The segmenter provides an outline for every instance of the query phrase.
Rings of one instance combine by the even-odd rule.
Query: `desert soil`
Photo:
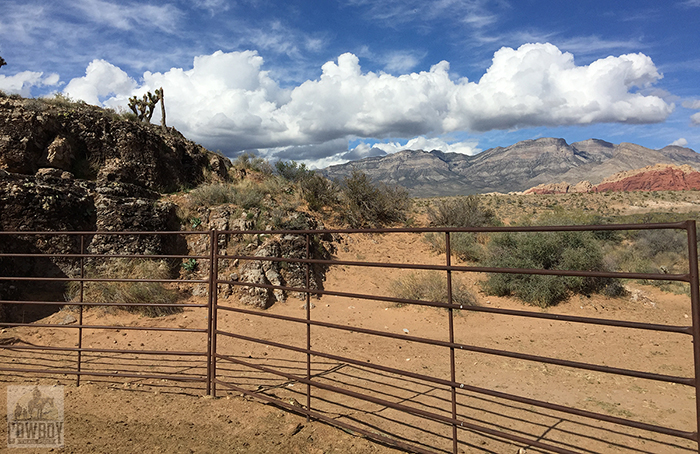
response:
[[[61,384],[65,386],[65,447],[51,452],[80,453],[144,452],[177,453],[241,452],[250,453],[390,453],[398,450],[262,402],[220,384],[216,398],[205,398],[204,383],[132,377],[84,377],[78,388],[74,377],[42,373],[30,375],[3,373],[0,378],[6,385]],[[467,384],[687,431],[695,431],[695,392],[690,387],[463,351],[456,351],[456,381]],[[455,314],[455,341],[478,346],[687,377],[693,376],[691,336],[464,311]],[[482,426],[544,441],[578,452],[689,453],[698,447],[692,442],[558,413],[523,404],[459,390],[459,418]],[[82,347],[205,352],[206,334],[128,330],[136,326],[206,328],[206,308],[187,308],[183,313],[155,319],[122,312],[86,311],[84,324],[119,325],[123,330],[85,329]],[[446,341],[448,337],[448,314],[445,310],[421,306],[410,307],[369,300],[325,296],[312,301],[311,319],[348,326]],[[442,347],[312,326],[311,346],[319,351],[449,380],[449,351]],[[331,418],[435,452],[451,452],[452,426],[420,419],[376,404],[312,389],[312,408]],[[448,416],[450,412],[450,392],[445,387],[329,359],[316,358],[311,368],[316,381]],[[630,282],[630,294],[622,298],[576,297],[547,311],[552,313],[689,326],[690,298]],[[444,264],[445,257],[430,251],[419,235],[346,235],[336,256],[343,260]],[[177,374],[182,377],[201,377],[205,372],[204,357],[158,357],[134,354],[84,353],[84,371]],[[220,379],[259,394],[277,397],[294,406],[306,405],[305,384],[219,360]],[[306,326],[223,310],[219,312],[218,329],[304,348]],[[302,376],[306,374],[306,355],[219,335],[218,351],[234,358]],[[348,267],[332,267],[325,284],[327,289],[389,296],[391,282],[410,271]],[[18,327],[4,330],[0,338],[16,337],[30,344],[74,347],[77,343],[77,329]],[[0,363],[10,367],[75,366],[74,354],[51,355],[1,349]],[[526,446],[459,429],[460,453],[515,453]],[[510,298],[497,298],[481,293],[477,284],[482,275],[457,275],[475,295],[479,306],[541,311]],[[304,318],[304,301],[293,298],[264,312]],[[74,312],[64,310],[43,321],[57,324]],[[222,306],[241,308],[235,296],[219,299]],[[43,449],[15,449],[11,452],[48,452]],[[5,408],[6,393],[0,393],[0,408]],[[205,303],[205,297],[192,298],[188,302]],[[7,445],[0,439],[0,452]]]

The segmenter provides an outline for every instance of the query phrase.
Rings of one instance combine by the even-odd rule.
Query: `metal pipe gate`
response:
[[[464,433],[469,432],[527,447],[558,453],[575,453],[577,447],[543,440],[536,436],[515,432],[473,420],[460,413],[460,400],[468,393],[610,424],[692,441],[696,452],[700,452],[700,382],[700,301],[696,225],[694,220],[676,223],[589,226],[554,226],[463,228],[298,230],[174,232],[0,232],[0,241],[9,241],[13,237],[23,237],[60,235],[80,238],[80,253],[62,254],[0,253],[0,258],[40,258],[80,261],[80,277],[0,276],[0,281],[79,282],[81,286],[81,301],[68,303],[79,307],[79,323],[71,325],[0,323],[4,327],[66,328],[77,330],[77,347],[1,345],[2,350],[76,353],[76,361],[73,367],[47,368],[12,367],[0,363],[0,370],[18,374],[75,374],[77,384],[83,376],[172,380],[203,383],[207,393],[216,396],[218,387],[239,392],[307,416],[412,452],[433,453],[439,448],[394,436],[377,427],[343,421],[320,409],[332,395],[373,404],[420,419],[450,426],[451,452],[457,453],[465,441]],[[477,266],[456,266],[451,263],[451,234],[463,232],[540,232],[645,230],[674,229],[687,231],[689,273],[685,274],[661,274],[588,271],[496,268]],[[504,273],[656,280],[684,282],[690,286],[691,325],[683,326],[556,314],[531,310],[518,310],[454,304],[452,292],[453,273]],[[686,430],[638,421],[618,415],[600,413],[476,385],[458,379],[456,358],[466,352],[646,380],[695,388],[695,429]],[[630,329],[692,336],[694,376],[679,376],[550,357],[475,345],[455,341],[455,311],[476,312],[548,321]],[[149,282],[182,283],[181,279],[118,279],[85,277],[85,259],[144,258],[153,259],[196,259],[208,264],[207,278],[183,281],[189,284],[202,284],[208,287],[207,303],[203,304],[179,304],[175,306],[206,310],[207,328],[133,327],[83,324],[83,307],[110,305],[83,301],[82,287],[88,282]],[[447,339],[414,336],[324,321],[312,317],[312,295],[445,309]],[[314,259],[311,253],[314,238],[320,235],[437,233],[445,235],[445,265]],[[334,267],[369,267],[384,270],[419,270],[444,272],[447,284],[447,302],[415,300],[378,295],[312,288],[309,268],[315,265]],[[442,349],[449,355],[449,371],[446,376],[434,375],[363,361],[351,355],[336,354],[314,348],[313,337],[324,330],[362,334],[375,339],[415,343]],[[348,365],[379,377],[400,377],[404,380],[416,380],[447,392],[449,409],[427,409],[361,388],[353,389],[322,379],[312,372],[319,361]],[[200,255],[89,254],[85,252],[85,238],[95,235],[208,235],[209,253]],[[84,330],[112,330],[116,329],[179,333],[206,337],[206,349],[197,351],[85,348],[82,343]],[[201,373],[179,374],[96,371],[84,369],[84,354],[133,354],[157,357],[192,357],[203,363]],[[221,235],[286,235],[303,236],[306,244],[305,258],[268,257],[221,254],[218,246]],[[222,302],[219,297],[222,286],[249,287],[304,294],[305,317],[276,314]],[[220,270],[233,260],[296,264],[305,267],[305,285],[298,287],[268,284],[257,284],[220,278]],[[219,328],[219,317],[226,314],[304,327],[303,346],[243,334],[231,327]],[[287,386],[300,383],[304,388],[305,404],[286,401],[236,381],[236,375],[231,376],[231,366],[276,377]],[[299,371],[252,362],[226,346],[237,343],[253,344],[304,356],[305,364]],[[48,304],[44,301],[3,301],[4,304],[31,305]]]

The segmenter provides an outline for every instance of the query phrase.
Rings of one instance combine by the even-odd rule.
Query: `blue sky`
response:
[[[29,96],[45,96],[57,92],[116,110],[126,109],[128,97],[164,87],[168,122],[190,139],[231,156],[250,151],[271,159],[293,159],[317,167],[404,149],[438,149],[469,154],[537,137],[561,137],[571,142],[593,138],[660,148],[673,143],[700,149],[700,0],[641,1],[439,0],[326,0],[322,1],[206,0],[136,1],[124,0],[3,0],[0,10],[0,55],[9,63],[0,69],[0,90]]]

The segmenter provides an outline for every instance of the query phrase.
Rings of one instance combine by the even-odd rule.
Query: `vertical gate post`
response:
[[[310,311],[311,305],[309,288],[310,290],[310,265],[307,261],[305,269],[306,305],[306,333],[307,365],[307,380],[311,381],[311,356],[310,352],[311,346]],[[307,383],[306,403],[307,411],[311,411],[311,384]],[[306,260],[310,259],[310,234],[306,232]],[[307,414],[307,421],[311,420],[307,412]]]
[[[79,309],[78,346],[77,365],[76,386],[80,385],[82,357],[82,334],[84,293],[84,255],[85,251],[84,244],[84,235],[80,234],[80,275],[81,279],[80,284],[80,298],[79,300],[80,304]]]
[[[454,347],[450,347],[450,379],[453,383],[451,386],[451,401],[452,419],[457,420],[456,388],[454,384],[456,377],[455,351]],[[448,307],[449,327],[449,342],[454,344],[454,320],[453,307]],[[452,272],[448,268],[446,280],[448,304],[453,304],[452,285]],[[446,265],[451,267],[451,255],[450,232],[446,230],[445,235]],[[458,448],[457,426],[454,422],[452,426],[453,454],[457,454]]]
[[[210,230],[210,262],[208,279],[209,283],[208,313],[207,366],[207,387],[206,391],[207,395],[212,395],[216,398],[216,341],[217,319],[218,287],[218,230]]]
[[[694,360],[694,376],[696,395],[696,441],[698,442],[698,452],[700,452],[700,439],[697,438],[700,434],[700,293],[698,279],[698,260],[697,239],[696,222],[693,220],[686,221],[687,229],[690,280],[692,321],[693,346]]]

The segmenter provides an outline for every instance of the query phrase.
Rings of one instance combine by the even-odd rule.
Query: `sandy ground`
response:
[[[5,384],[65,384],[65,447],[52,452],[80,453],[109,452],[384,453],[398,450],[260,402],[222,385],[217,386],[217,398],[205,398],[204,383],[138,378],[138,374],[175,374],[181,378],[202,378],[206,370],[203,356],[169,357],[136,354],[95,353],[83,355],[83,370],[137,375],[129,378],[85,377],[77,388],[73,376],[42,374],[20,377],[5,372],[0,378]],[[455,352],[457,382],[686,431],[695,431],[695,392],[691,387],[463,351]],[[685,377],[693,376],[691,336],[464,311],[455,312],[455,342],[479,346]],[[547,442],[582,453],[689,453],[698,450],[694,442],[545,410],[533,406],[461,390],[457,397],[459,418],[477,425]],[[452,452],[452,427],[393,410],[383,405],[313,388],[311,407],[327,417],[434,452]],[[449,380],[449,348],[315,326],[311,330],[311,345],[316,351]],[[448,311],[424,306],[408,307],[375,301],[328,296],[312,300],[311,319],[341,325],[444,341],[448,340]],[[87,311],[84,323],[122,325],[121,330],[85,329],[82,347],[97,349],[173,350],[205,353],[206,334],[129,330],[137,325],[205,329],[206,308],[191,308],[182,313],[154,320],[127,313],[106,314],[97,310]],[[334,359],[314,358],[311,369],[315,381],[449,417],[451,406],[449,387],[401,376]],[[624,298],[576,297],[546,312],[677,325],[690,325],[690,302],[687,296],[664,293],[653,287],[630,283],[631,294]],[[345,238],[338,251],[338,259],[443,264],[445,257],[431,252],[418,235],[360,235]],[[257,394],[276,397],[293,407],[306,406],[306,386],[293,380],[219,360],[219,379]],[[305,348],[307,326],[252,315],[219,310],[219,330]],[[306,355],[219,335],[218,351],[235,359],[301,376],[306,375]],[[328,290],[389,295],[391,282],[410,271],[347,267],[332,268],[325,284]],[[36,345],[76,346],[77,333],[75,329],[23,327],[4,330],[0,338],[14,337]],[[0,363],[10,367],[75,367],[75,354],[31,354],[18,350],[1,350]],[[459,452],[515,453],[524,446],[460,428]],[[512,299],[491,297],[479,292],[478,275],[458,275],[474,293],[480,306],[540,311]],[[292,298],[264,313],[304,318],[304,301]],[[222,307],[242,308],[234,296],[218,301]],[[58,324],[69,312],[61,311],[46,320]],[[0,408],[5,408],[5,393],[0,393]],[[48,452],[28,449],[10,452]],[[0,439],[0,452],[7,445]]]

